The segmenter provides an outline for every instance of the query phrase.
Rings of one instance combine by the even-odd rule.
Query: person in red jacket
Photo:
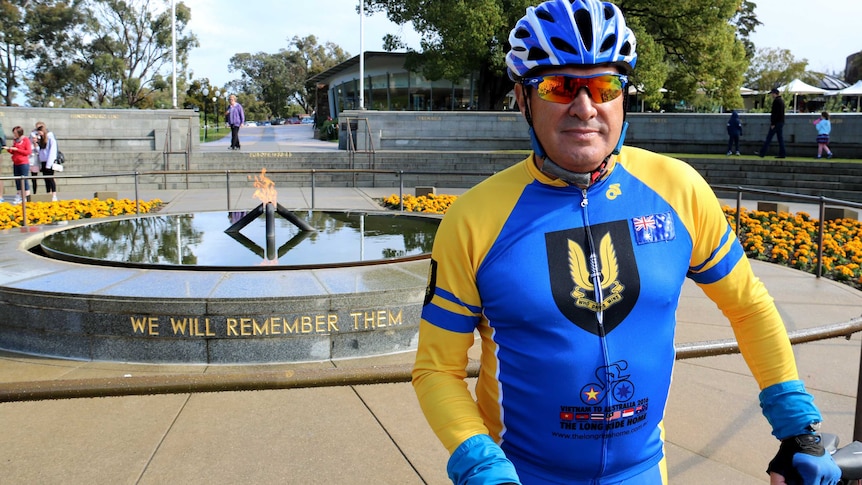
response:
[[[24,136],[24,130],[19,126],[15,126],[12,131],[15,138],[12,145],[7,148],[11,155],[13,163],[13,173],[15,177],[22,176],[26,177],[30,175],[30,156],[32,152],[32,146],[29,138]],[[17,204],[21,204],[22,179],[15,179],[17,195],[14,202]],[[30,201],[30,192],[29,179],[24,178],[24,196]]]

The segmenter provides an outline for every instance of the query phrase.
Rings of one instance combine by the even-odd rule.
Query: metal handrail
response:
[[[764,195],[781,199],[786,199],[816,203],[819,208],[817,247],[817,262],[814,274],[819,279],[823,273],[822,265],[824,242],[824,225],[825,209],[827,204],[862,209],[862,203],[848,201],[821,196],[789,193],[741,186],[709,185],[715,191],[732,191],[736,193],[736,227],[740,228],[740,220],[743,194],[751,194]],[[184,175],[188,180],[188,175],[225,174],[227,206],[230,211],[230,174],[257,174],[260,170],[158,170],[142,172],[123,172],[96,174],[54,175],[47,177],[40,175],[11,176],[0,177],[0,184],[4,180],[13,180],[54,178],[63,179],[126,177],[134,177],[136,202],[137,206],[138,181],[143,176],[153,176]],[[309,174],[312,196],[312,209],[316,208],[315,203],[316,174],[350,173],[354,175],[354,183],[356,174],[387,174],[397,177],[399,184],[399,198],[402,202],[400,208],[403,212],[404,175],[452,175],[486,177],[496,172],[455,172],[387,170],[350,168],[348,169],[278,169],[266,170],[271,174]],[[21,190],[22,210],[26,212],[26,201]],[[23,223],[26,227],[26,216]]]

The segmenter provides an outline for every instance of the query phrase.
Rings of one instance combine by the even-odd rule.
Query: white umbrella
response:
[[[832,92],[821,88],[810,85],[798,79],[796,79],[783,86],[777,87],[778,91],[783,93],[786,92],[793,94],[793,103],[794,111],[797,111],[797,96],[801,94],[831,94]]]
[[[860,110],[860,101],[862,101],[862,80],[859,80],[854,84],[848,87],[838,91],[837,93],[843,96],[857,96],[857,106],[856,111],[859,112]]]

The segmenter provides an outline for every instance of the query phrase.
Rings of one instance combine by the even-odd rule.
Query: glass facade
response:
[[[365,105],[367,109],[383,111],[445,111],[473,109],[477,105],[478,97],[476,91],[475,80],[472,76],[454,83],[447,80],[430,81],[419,74],[402,71],[370,76],[367,76],[364,85]],[[335,105],[335,112],[359,108],[359,79],[354,79],[336,85],[331,88]]]

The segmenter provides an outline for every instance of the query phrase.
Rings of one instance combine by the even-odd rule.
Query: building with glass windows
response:
[[[404,67],[406,53],[376,52],[365,52],[364,63],[364,109],[382,111],[448,111],[467,110],[475,108],[478,98],[475,75],[456,82],[445,80],[430,81],[420,74],[407,71]],[[311,78],[317,86],[317,99],[315,103],[317,111],[324,119],[328,116],[335,118],[337,114],[346,110],[360,109],[360,57],[356,56]]]

